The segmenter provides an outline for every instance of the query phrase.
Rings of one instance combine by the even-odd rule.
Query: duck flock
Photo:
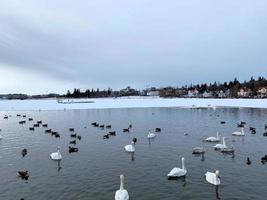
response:
[[[233,146],[226,145],[226,137],[221,135],[221,133],[217,132],[216,136],[211,136],[204,139],[203,142],[212,143],[214,144],[213,147],[215,151],[220,151],[221,153],[234,155],[235,150]],[[41,120],[37,120],[29,127],[29,131],[33,131],[40,127],[44,127],[44,133],[50,135],[55,138],[60,138],[61,135],[55,130],[50,129],[47,123],[45,123]],[[181,159],[181,168],[175,166],[167,175],[167,179],[176,179],[180,177],[186,177],[187,171],[185,165],[185,159],[183,156]],[[74,128],[70,127],[68,131],[70,135],[70,140],[68,146],[68,152],[71,153],[78,152],[79,148],[76,145],[82,137],[77,133],[76,133]],[[107,123],[107,125],[96,122],[92,122],[91,125],[96,128],[102,129],[107,131],[108,133],[103,135],[103,140],[107,140],[111,138],[116,136],[116,131],[112,129],[112,125]],[[120,188],[115,193],[115,200],[129,200],[129,195],[126,189],[124,189],[124,176],[123,173],[120,177]],[[221,183],[220,177],[218,169],[215,169],[213,173],[208,171],[205,173],[206,181],[209,183],[218,187]],[[124,150],[132,155],[132,159],[134,154],[137,141],[137,138],[133,138],[130,144],[124,145]],[[232,136],[243,137],[247,134],[244,132],[244,128],[247,122],[242,121],[237,124],[237,128],[240,128],[240,131],[236,131],[232,133]],[[59,161],[63,159],[60,150],[60,146],[58,146],[57,151],[50,154],[51,160]],[[153,131],[148,131],[147,138],[149,141],[154,139],[158,134],[163,131],[158,127]],[[18,123],[21,124],[26,124],[28,120],[34,122],[34,119],[21,114],[15,114],[20,119]],[[21,170],[17,172],[19,178],[24,180],[28,180],[30,175],[27,170]],[[197,155],[204,155],[205,151],[204,147],[200,146],[193,148],[192,154]],[[28,149],[24,147],[21,151],[21,156],[24,157],[28,154]],[[122,132],[129,133],[133,126],[129,123],[128,127],[123,129]],[[265,155],[259,159],[264,165],[267,161],[267,155]],[[256,128],[252,127],[248,127],[251,134],[257,134]],[[264,128],[263,136],[267,136],[267,124],[264,124],[263,130]],[[248,156],[246,159],[246,164],[250,166],[252,162]],[[5,115],[3,118],[6,120],[13,116],[10,115]],[[2,130],[0,128],[0,140],[4,139],[3,135],[1,134]],[[220,124],[226,124],[226,121],[221,121]],[[185,132],[184,136],[188,136],[189,134]],[[23,198],[20,200],[24,200]]]

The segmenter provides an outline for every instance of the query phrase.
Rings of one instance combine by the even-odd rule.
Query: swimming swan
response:
[[[129,199],[129,195],[126,189],[124,189],[124,175],[120,175],[120,189],[116,191],[115,196],[115,200],[127,200]]]
[[[57,152],[51,153],[50,156],[52,160],[61,160],[62,158],[61,154],[60,153],[60,148],[58,145],[57,150]]]
[[[171,170],[167,176],[170,178],[175,178],[185,176],[187,172],[187,169],[186,171],[184,160],[185,160],[183,156],[182,159],[182,168],[180,168],[176,167]]]
[[[216,169],[215,173],[210,172],[206,172],[206,174],[205,174],[207,182],[216,186],[220,185],[219,171],[217,170]]]

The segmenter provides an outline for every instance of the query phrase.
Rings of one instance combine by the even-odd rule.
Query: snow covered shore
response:
[[[104,98],[88,99],[95,103],[71,103],[73,104],[58,103],[56,99],[34,100],[0,100],[0,111],[23,110],[52,110],[75,109],[90,109],[113,108],[135,108],[158,107],[194,107],[192,108],[201,107],[237,107],[260,108],[267,108],[267,99],[198,99],[194,98],[190,99],[186,98],[169,98],[167,99],[155,97],[129,97],[124,98]],[[81,101],[80,99],[76,101]]]

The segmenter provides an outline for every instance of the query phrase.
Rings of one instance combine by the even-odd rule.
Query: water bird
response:
[[[97,122],[93,122],[92,124],[91,122],[91,125],[96,126],[97,124]]]
[[[132,124],[129,124],[128,130],[129,129],[133,128],[132,127]]]
[[[51,129],[47,129],[46,131],[45,129],[45,133],[51,133],[53,131]]]
[[[39,127],[39,124],[35,124],[32,126],[36,127]]]
[[[161,128],[155,128],[155,132],[161,132]]]
[[[19,121],[19,124],[23,124],[27,122],[24,120],[21,121]]]
[[[123,129],[123,132],[130,132],[129,128],[125,128],[127,129]]]
[[[48,127],[48,124],[42,124],[43,127]]]
[[[251,131],[256,129],[253,127],[249,127],[250,132]]]
[[[4,119],[8,119],[8,118],[7,114],[5,117],[4,115]]]
[[[17,117],[20,117],[21,115],[22,114],[17,114]]]
[[[220,185],[221,183],[219,175],[219,170],[216,170],[215,173],[210,172],[206,172],[205,177],[206,175],[206,181],[210,183],[211,184],[215,185],[216,186]]]
[[[124,147],[125,151],[130,152],[135,152],[135,145],[137,141],[136,137],[135,139],[134,137],[131,143],[132,144],[127,145]]]
[[[100,127],[98,128],[100,128],[104,129],[105,125],[103,124],[98,126]]]
[[[249,127],[250,130],[252,134],[256,134],[256,128],[252,127]]]
[[[18,176],[22,178],[23,179],[28,180],[29,176],[29,175],[28,171],[18,171]]]
[[[42,120],[38,121],[37,120],[37,124],[42,124]]]
[[[81,136],[79,135],[77,135],[77,139],[80,140],[81,140]]]
[[[94,127],[98,127],[100,125],[96,122],[94,122],[90,124],[94,126]]]
[[[33,121],[33,118],[28,118],[29,121]]]
[[[217,132],[217,136],[216,137],[212,136],[205,139],[206,142],[219,142],[220,140],[219,136],[219,132]]]
[[[266,161],[267,163],[267,155],[266,155],[261,158],[261,162],[264,164]]]
[[[23,118],[26,118],[26,115],[22,115]]]
[[[148,139],[152,139],[156,137],[156,134],[152,132],[149,131],[149,132],[147,136]]]
[[[34,127],[29,127],[30,132],[31,131],[34,131]]]
[[[111,125],[106,125],[106,128],[109,129],[111,128]]]
[[[202,147],[196,147],[194,148],[193,149],[192,154],[204,154],[205,153],[205,149]]]
[[[223,124],[227,123],[224,121],[219,122],[222,124]]]
[[[251,162],[249,157],[247,157],[246,165],[247,163],[247,165],[251,165]]]
[[[126,189],[124,189],[124,175],[120,175],[120,189],[115,192],[115,200],[129,200],[129,195]]]
[[[233,132],[232,135],[235,136],[245,136],[244,129],[245,128],[241,127],[241,131],[240,132],[238,131]]]
[[[264,131],[263,136],[267,136],[267,132],[265,132]]]
[[[187,173],[187,171],[185,167],[185,161],[184,157],[181,158],[182,164],[182,168],[180,168],[176,167],[171,170],[168,174],[167,176],[170,178],[176,178],[185,176]]]
[[[21,153],[22,157],[25,157],[27,154],[27,149],[25,148],[23,149],[22,149]]]
[[[76,145],[76,140],[73,140],[69,142],[69,144],[73,144]]]
[[[78,152],[78,148],[72,147],[69,146],[69,153]]]
[[[54,138],[60,138],[60,134],[58,133],[57,132],[54,136],[56,137]]]
[[[188,136],[189,134],[188,133],[184,133],[184,136]]]
[[[70,137],[74,138],[78,137],[77,136],[76,132],[75,134],[70,134]]]
[[[222,148],[226,148],[227,146],[226,147],[225,137],[223,137],[222,141],[223,139],[222,144],[220,143],[215,145],[214,148],[216,150],[221,150]]]
[[[103,136],[103,139],[109,139],[109,134],[107,134]]]
[[[111,131],[110,130],[109,135],[114,136],[116,136],[116,131]]]
[[[50,154],[50,158],[53,160],[61,160],[62,158],[62,156],[60,152],[60,146],[57,147],[57,152],[52,153]]]
[[[264,127],[265,131],[267,128],[267,124],[265,124]]]
[[[74,132],[74,128],[69,128],[70,133],[71,132]]]
[[[56,131],[51,131],[51,136],[54,136],[59,133]]]

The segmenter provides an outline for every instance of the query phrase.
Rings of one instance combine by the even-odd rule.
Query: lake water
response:
[[[260,163],[260,158],[267,153],[267,137],[263,137],[264,125],[267,121],[267,109],[232,108],[202,109],[160,108],[133,108],[129,109],[96,109],[88,110],[0,112],[0,133],[4,138],[0,143],[0,200],[14,200],[22,198],[26,200],[45,200],[49,199],[58,200],[105,200],[114,199],[115,192],[119,187],[119,174],[125,174],[125,188],[129,191],[130,199],[141,200],[170,200],[185,199],[190,200],[225,199],[237,200],[252,199],[263,200],[267,195],[267,164]],[[212,148],[213,144],[201,142],[207,136],[216,136],[217,130],[227,137],[226,143],[235,147],[235,155],[223,155]],[[188,172],[185,179],[168,180],[166,176],[173,167],[181,167],[181,156],[185,157],[185,164]],[[68,128],[74,127],[76,132],[83,137],[81,141],[77,141],[78,153],[68,154],[68,144],[71,139]],[[217,169],[220,171],[221,182],[217,194],[214,186],[206,182],[204,174],[208,171],[213,171]],[[41,120],[54,130],[58,131],[61,135],[60,139],[56,139],[49,134],[44,133],[45,128],[41,127],[29,132],[29,128],[36,120]],[[107,140],[101,139],[108,130],[102,130],[89,125],[94,121],[104,124],[112,124],[112,130],[117,130],[117,135]],[[130,142],[134,136],[138,139],[134,159],[124,151],[124,146]],[[245,127],[246,137],[232,137],[231,133],[238,130],[236,124],[242,120],[247,122]],[[60,164],[60,171],[57,162],[52,161],[49,156],[51,152],[55,152],[58,145],[61,146],[61,152],[63,159]],[[206,150],[205,158],[192,156],[192,151],[194,147],[203,145]],[[149,142],[146,137],[149,130],[153,130],[159,126],[162,130],[155,139]],[[25,114],[29,117],[33,117],[35,121],[21,125],[17,123],[24,118],[15,116],[18,113]],[[28,182],[19,178],[16,173],[20,170],[28,170],[30,175]],[[122,129],[127,128],[130,123],[134,126],[129,133],[123,133]],[[254,135],[249,133],[249,126],[255,127],[258,132]],[[24,148],[28,148],[28,153],[23,159],[20,152]],[[246,162],[246,157],[250,157],[252,164],[248,166]],[[12,116],[7,119],[2,119],[6,114]],[[227,124],[219,124],[223,119]],[[188,136],[183,135],[188,132]]]

